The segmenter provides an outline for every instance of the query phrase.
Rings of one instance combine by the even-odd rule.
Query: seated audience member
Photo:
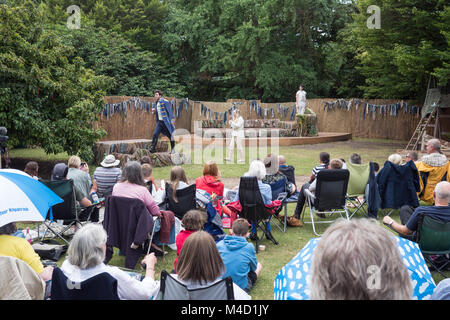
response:
[[[54,167],[52,171],[51,177],[51,181],[56,181],[67,180],[68,170],[69,169],[67,165],[64,163],[57,163]]]
[[[399,213],[401,221],[401,225],[388,216],[383,217],[383,223],[389,226],[390,228],[409,239],[415,241],[416,239],[416,235],[420,215],[426,215],[438,220],[445,222],[450,222],[450,183],[446,181],[441,181],[436,186],[433,192],[434,206],[420,206],[414,209],[413,207],[406,205],[401,207]]]
[[[431,297],[431,300],[450,300],[450,279],[443,279],[445,280],[441,280],[435,289]]]
[[[114,185],[112,193],[112,196],[124,197],[131,198],[135,198],[140,200],[144,203],[148,210],[151,215],[161,217],[160,209],[149,192],[142,176],[141,169],[141,165],[136,161],[130,161],[126,163],[126,164],[121,177],[121,181]]]
[[[12,235],[17,231],[15,222],[0,227],[0,256],[6,256],[13,257],[21,260],[27,263],[40,277],[44,281],[51,280],[52,277],[53,267],[49,266],[44,268],[39,256],[34,250],[30,243],[26,239],[18,237]]]
[[[447,157],[441,152],[441,144],[439,139],[432,139],[427,142],[426,147],[427,155],[423,156],[421,161],[430,166],[436,167],[440,167],[446,165],[447,161]]]
[[[259,188],[264,204],[268,205],[272,203],[272,192],[270,186],[267,184],[262,182],[266,175],[266,170],[265,166],[263,162],[259,160],[255,160],[250,163],[249,171],[244,174],[244,176],[249,177],[256,177],[257,179]],[[238,189],[233,201],[239,201],[239,191]]]
[[[151,165],[147,163],[145,163],[141,165],[141,170],[144,181],[149,191],[152,195],[153,196],[158,190],[158,188],[155,183],[153,175],[153,169]]]
[[[262,181],[264,183],[270,185],[284,179],[285,183],[284,191],[282,192],[287,192],[288,197],[295,192],[295,185],[289,181],[285,175],[279,171],[279,163],[278,156],[269,154],[264,160],[264,164],[266,168],[266,175]]]
[[[312,174],[308,183],[303,184],[300,191],[299,191],[297,203],[293,217],[298,220],[300,219],[300,216],[303,210],[306,200],[306,198],[304,194],[304,190],[308,188],[309,188],[310,184],[314,181],[318,172],[322,170],[327,169],[330,162],[330,157],[329,153],[325,152],[321,152],[319,155],[319,159],[321,164],[317,166],[312,170]]]
[[[93,179],[97,184],[97,193],[99,197],[106,197],[112,194],[113,187],[121,179],[122,170],[117,167],[121,161],[115,159],[114,155],[107,155],[104,160],[100,164],[101,166],[96,168],[93,175]]]
[[[223,278],[231,276],[234,282],[246,292],[249,293],[251,288],[255,285],[257,279],[262,269],[262,265],[257,260],[256,253],[253,245],[247,242],[247,239],[250,234],[248,221],[240,217],[239,219],[235,220],[232,226],[232,235],[226,235],[224,239],[216,244],[224,264],[226,272],[223,276]]]
[[[418,153],[414,151],[409,151],[411,152],[408,152],[405,159],[406,161],[407,162],[411,160],[414,162],[418,161]]]
[[[373,162],[374,170],[375,174],[377,174],[379,172],[380,168],[379,164],[377,162]]]
[[[279,171],[287,177],[288,181],[294,185],[296,190],[295,173],[295,168],[291,165],[287,165],[287,163],[286,159],[283,155],[279,155],[278,159],[279,161]]]
[[[224,183],[220,181],[220,172],[217,165],[214,161],[209,161],[205,163],[203,170],[203,175],[195,180],[197,190],[200,189],[205,191],[212,195],[214,194],[222,197],[224,192]]]
[[[270,185],[262,182],[262,180],[266,175],[266,168],[263,162],[259,160],[253,160],[250,164],[249,171],[243,175],[249,177],[256,177],[257,179],[259,190],[265,205],[270,205],[272,202],[272,191]],[[267,228],[266,237],[271,239],[272,235],[271,234],[271,229],[270,218],[266,222],[266,230]],[[256,231],[256,226],[252,224],[251,228],[251,232],[250,239],[255,240],[257,239]],[[239,189],[238,189],[233,202],[239,200]]]
[[[38,163],[34,161],[31,161],[27,163],[25,167],[24,172],[31,176],[34,179],[38,180],[38,172],[39,166],[38,168]]]
[[[101,273],[107,273],[117,280],[117,287],[118,295],[121,300],[147,300],[155,297],[159,291],[159,281],[155,281],[154,276],[155,271],[154,267],[157,261],[156,256],[152,253],[144,257],[142,263],[146,265],[145,278],[141,281],[132,277],[126,272],[114,266],[105,265],[103,262],[105,258],[107,236],[106,232],[101,225],[95,224],[87,224],[76,232],[69,246],[66,259],[61,266],[61,270],[70,281],[75,282],[81,282],[91,278]]]
[[[81,159],[77,156],[71,156],[68,161],[68,170],[67,179],[72,179],[74,183],[74,187],[76,198],[76,205],[78,213],[82,220],[86,219],[89,213],[89,211],[84,209],[90,206],[93,204],[92,193],[97,191],[96,186],[91,186],[91,180],[89,174],[79,169],[81,164]],[[94,209],[91,215],[91,221],[98,221],[98,210]]]
[[[388,157],[388,161],[392,162],[392,163],[397,165],[401,165],[402,161],[402,159],[401,155],[397,154],[392,154]]]
[[[177,274],[172,276],[186,286],[189,289],[197,289],[207,287],[221,280],[225,267],[222,259],[219,253],[215,242],[210,234],[204,231],[199,231],[190,235],[186,240],[181,250],[177,264]],[[250,300],[251,298],[248,294],[233,282],[234,300]]]
[[[202,211],[196,210],[190,210],[182,217],[181,225],[183,229],[178,234],[176,238],[177,256],[174,262],[174,269],[176,272],[177,263],[180,253],[185,241],[189,236],[195,232],[202,230],[202,228],[206,221],[206,215]]]
[[[362,159],[360,155],[356,153],[354,153],[350,156],[349,160],[351,164],[360,164],[358,165],[362,164]]]
[[[343,165],[343,164],[342,160],[338,159],[332,159],[329,164],[328,169],[342,169]],[[311,192],[315,192],[316,188],[317,180],[316,178],[309,187],[309,189]]]
[[[344,159],[342,158],[339,159],[342,161],[343,165],[342,164],[342,169],[347,169],[346,163]]]
[[[176,196],[176,190],[181,190],[189,186],[187,178],[184,169],[180,166],[174,166],[171,170],[170,175],[170,179],[169,184],[171,187],[173,191],[173,198],[175,202],[179,202]],[[161,198],[164,202],[165,199],[165,189],[164,191]],[[165,186],[161,185],[161,188],[165,188]]]
[[[312,260],[310,275],[310,300],[408,300],[412,298],[413,286],[408,271],[403,262],[394,237],[389,231],[382,227],[374,219],[354,219],[350,220],[340,219],[328,227],[315,248]],[[373,280],[373,272],[369,271],[374,267],[378,270],[379,281]]]
[[[92,182],[90,174],[89,167],[87,163],[88,162],[81,162],[79,169],[82,171],[87,173],[89,178],[89,182],[91,183],[92,186]]]

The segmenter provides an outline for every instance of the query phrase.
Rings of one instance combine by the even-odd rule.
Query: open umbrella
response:
[[[45,185],[25,174],[8,170],[0,170],[0,227],[12,222],[44,221],[49,210],[54,205],[64,201]]]
[[[320,238],[312,238],[306,245],[291,261],[282,268],[276,277],[274,283],[274,300],[309,300],[310,292],[309,286],[310,282],[310,276],[309,271],[311,267],[313,252]],[[396,237],[398,247],[403,261],[408,270],[414,288],[412,299],[423,300],[430,298],[436,286],[420,250],[417,244],[400,237]]]

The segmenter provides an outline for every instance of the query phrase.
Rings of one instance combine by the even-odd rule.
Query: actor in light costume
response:
[[[301,85],[300,84],[299,89],[296,94],[296,104],[297,114],[304,114],[306,109],[306,92],[303,90],[303,86]]]
[[[232,161],[233,154],[234,150],[235,141],[236,141],[237,149],[238,150],[240,159],[239,158],[238,163],[245,163],[244,150],[244,141],[245,137],[244,128],[244,119],[240,115],[240,111],[236,108],[232,113],[232,119],[228,120],[232,130],[231,141],[228,147],[228,157],[224,160],[228,161]]]

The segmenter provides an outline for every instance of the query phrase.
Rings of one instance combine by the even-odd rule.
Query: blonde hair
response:
[[[70,168],[74,168],[79,169],[79,168],[81,164],[81,160],[78,156],[74,155],[70,157],[68,161],[68,167]]]
[[[189,236],[184,243],[179,256],[177,264],[177,273],[179,278],[184,281],[191,281],[200,284],[205,284],[208,282],[212,282],[221,276],[225,269],[224,264],[216,245],[211,235],[204,231],[197,231]]]
[[[404,264],[393,235],[384,228],[380,226],[376,220],[370,219],[358,219],[346,220],[341,218],[331,225],[325,232],[319,241],[313,255],[311,269],[311,290],[310,299],[315,300],[398,300],[411,299],[413,287],[407,269]],[[380,277],[377,285],[371,287],[374,270],[376,270],[376,275]]]
[[[398,154],[392,154],[388,157],[388,161],[389,161],[395,164],[400,165],[402,161],[402,156]]]

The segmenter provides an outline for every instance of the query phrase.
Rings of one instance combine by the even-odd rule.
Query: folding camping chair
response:
[[[426,215],[421,215],[419,219],[417,238],[419,247],[426,261],[439,273],[446,278],[448,277],[442,272],[450,263],[450,259],[448,256],[450,253],[450,222],[446,223],[432,218]],[[435,261],[434,262],[430,255],[444,255],[448,260],[441,265],[437,265]]]
[[[366,188],[369,182],[370,170],[370,163],[362,164],[358,164],[346,163],[346,167],[350,174],[349,179],[347,191],[347,200],[349,204],[346,205],[351,206],[356,209],[351,213],[350,218],[351,218],[357,213],[361,210],[366,217],[368,217],[368,212],[364,206],[367,202],[366,196],[365,194]],[[364,197],[361,202],[360,197]]]
[[[105,263],[109,262],[113,255],[113,247],[119,248],[121,253],[125,255],[125,267],[129,269],[134,269],[141,255],[145,254],[145,246],[148,240],[153,240],[155,222],[154,217],[150,215],[144,203],[140,199],[112,196],[108,196],[106,200],[105,209],[105,214],[103,222],[103,226],[108,235]],[[151,247],[151,241],[147,244]]]
[[[349,177],[349,171],[345,169],[330,169],[319,171],[316,178],[317,179],[315,195],[308,189],[304,190],[307,201],[306,202],[309,207],[311,222],[304,222],[305,207],[302,212],[302,223],[311,223],[313,227],[313,231],[317,236],[321,236],[316,231],[315,223],[333,223],[335,220],[327,220],[315,221],[315,214],[324,217],[329,217],[338,212],[342,218],[345,213],[345,218],[349,220],[348,210],[346,206],[346,196]]]
[[[414,162],[410,161],[403,165],[397,165],[387,160],[378,174],[376,178],[381,202],[380,205],[383,215],[390,215],[395,210],[400,208],[404,205],[408,205],[415,208],[419,206],[417,194],[420,190],[419,174],[415,165]],[[387,213],[385,213],[385,209],[387,209]]]
[[[168,272],[164,270],[161,272],[160,285],[160,290],[158,294],[157,300],[234,300],[233,282],[231,277],[228,277],[217,282],[205,288],[193,289],[188,289],[187,286],[182,283],[171,276]]]
[[[96,275],[82,282],[71,282],[57,266],[53,271],[51,286],[50,300],[119,300],[117,289],[117,280],[109,274],[105,272]]]
[[[173,197],[173,190],[169,183],[166,182],[165,189],[166,194],[165,198],[166,204],[166,210],[172,211],[177,218],[181,220],[186,212],[192,209],[197,209],[196,196],[196,186],[197,185],[193,184],[183,189],[176,190],[177,203]]]
[[[49,181],[41,179],[39,181],[45,185],[65,201],[53,206],[51,210],[53,220],[63,220],[63,223],[67,225],[59,231],[51,225],[52,221],[50,221],[50,209],[47,214],[46,219],[43,223],[46,227],[44,234],[40,237],[38,227],[38,237],[42,242],[49,230],[51,232],[56,236],[63,240],[66,244],[70,244],[64,236],[65,232],[75,225],[75,227],[80,226],[82,221],[77,213],[75,204],[76,202],[73,180],[72,179],[56,181]],[[85,221],[89,221],[92,213],[98,204],[86,208],[88,215]]]
[[[287,221],[287,217],[286,214],[285,214],[283,219],[279,217],[279,213],[282,209],[285,204],[286,198],[287,200],[287,195],[288,193],[286,189],[286,178],[285,178],[275,182],[270,184],[270,185],[272,192],[272,201],[276,200],[280,200],[282,202],[282,206],[281,206],[274,212],[273,216],[278,223],[275,224],[280,231],[282,232],[286,232]],[[282,227],[279,226],[281,225]]]
[[[271,218],[272,214],[268,208],[265,205],[260,192],[257,179],[256,177],[241,177],[239,187],[239,201],[242,209],[239,215],[250,223],[256,227],[256,235],[259,228],[263,233],[260,239],[259,237],[256,242],[256,252],[258,252],[259,244],[265,236],[269,239],[277,246],[278,243],[273,236],[267,229],[265,223],[266,220]]]

